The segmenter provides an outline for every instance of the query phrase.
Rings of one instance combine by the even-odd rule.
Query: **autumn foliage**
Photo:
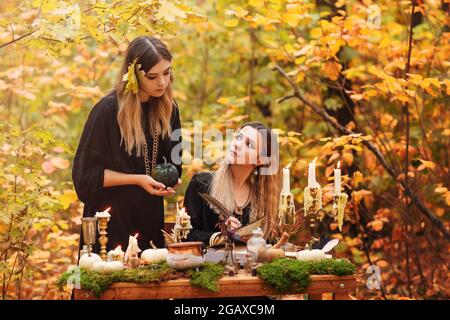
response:
[[[313,1],[293,0],[183,1],[155,0],[137,1],[7,0],[0,3],[0,216],[0,282],[3,299],[66,299],[69,293],[56,290],[55,281],[68,265],[76,262],[82,205],[76,197],[71,180],[71,165],[84,123],[91,108],[113,85],[128,41],[141,34],[160,35],[167,42],[174,56],[175,97],[179,103],[186,141],[191,141],[195,120],[203,120],[203,130],[235,128],[244,121],[259,120],[267,123],[279,133],[282,166],[292,162],[291,170],[293,190],[299,209],[303,201],[308,162],[318,156],[318,180],[324,188],[324,204],[329,205],[332,199],[333,168],[341,161],[345,190],[349,196],[342,233],[333,222],[326,227],[330,234],[341,239],[335,255],[349,258],[356,264],[359,284],[355,299],[449,299],[450,144],[449,79],[450,54],[449,1]],[[181,195],[194,172],[215,169],[214,164],[206,164],[186,152]],[[369,289],[367,268],[372,265],[381,268],[381,289]],[[205,138],[203,153],[217,160],[224,152],[220,145]],[[166,200],[167,221],[173,218],[175,201],[183,200],[179,197]],[[308,234],[301,233],[298,240],[304,246]]]

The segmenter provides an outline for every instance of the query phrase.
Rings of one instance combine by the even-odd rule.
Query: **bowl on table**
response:
[[[182,242],[168,245],[167,263],[173,268],[177,270],[184,270],[199,267],[205,263],[205,259],[204,255],[206,252],[206,248],[203,242]]]

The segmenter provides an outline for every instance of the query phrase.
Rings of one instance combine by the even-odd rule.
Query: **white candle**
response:
[[[290,192],[290,167],[291,163],[289,163],[289,165],[284,168],[283,169],[283,184],[282,193],[285,194],[289,194]]]
[[[308,187],[313,188],[315,188],[320,187],[320,186],[316,180],[315,169],[316,159],[318,158],[315,158],[310,164],[309,162],[308,179]]]
[[[137,232],[135,236],[129,236],[129,243],[127,249],[125,253],[125,259],[127,262],[131,254],[136,254],[136,255],[141,252],[141,250],[138,245],[137,236],[138,238],[138,234]]]
[[[108,221],[111,216],[109,213],[109,212],[111,208],[112,207],[110,207],[105,210],[101,212],[96,212],[96,213],[95,217],[100,218],[108,218]]]
[[[334,169],[334,194],[336,195],[340,195],[341,193],[341,176],[340,161],[339,161],[336,169]]]
[[[117,247],[112,252],[113,261],[123,261],[124,255],[124,253],[121,248],[121,245],[120,245]]]

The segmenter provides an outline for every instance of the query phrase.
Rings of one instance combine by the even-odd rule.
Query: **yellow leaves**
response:
[[[78,198],[76,194],[73,190],[65,190],[59,197],[59,199],[58,199],[63,207],[64,210],[69,208],[70,205],[76,201],[77,201]]]
[[[55,157],[50,160],[51,165],[52,165],[57,168],[63,170],[68,169],[70,165],[70,162],[67,160],[59,157]]]
[[[411,73],[407,74],[408,76],[408,81],[413,84],[416,85],[420,85],[421,82],[423,78],[421,75],[417,74],[409,74]]]
[[[431,161],[427,161],[422,159],[418,159],[421,163],[422,164],[418,166],[417,170],[419,171],[423,171],[423,170],[428,168],[429,169],[434,170],[434,169],[436,165]]]
[[[448,192],[448,189],[445,187],[437,187],[436,189],[435,187],[435,192],[437,193],[441,193],[440,194]]]
[[[245,18],[249,13],[249,11],[240,6],[236,6],[235,8],[234,6],[234,15],[239,18]]]
[[[256,8],[260,8],[264,7],[265,3],[265,0],[249,0],[248,3],[251,6]]]
[[[159,0],[160,6],[156,15],[157,20],[158,19],[163,19],[170,23],[174,22],[178,19],[185,19],[186,17],[186,13],[173,4],[168,1],[163,0]]]
[[[30,91],[18,88],[13,88],[12,90],[14,94],[20,97],[22,97],[28,100],[35,100],[36,98],[36,96],[31,92]]]
[[[125,93],[131,91],[135,94],[137,94],[139,90],[139,83],[136,74],[137,73],[141,74],[142,76],[146,75],[144,71],[140,70],[141,66],[141,64],[137,64],[137,57],[128,67],[128,72],[123,76],[122,81],[126,81],[127,82],[125,90]]]
[[[239,24],[239,20],[237,19],[227,19],[229,20],[225,20],[224,25],[227,27],[235,27]]]
[[[325,76],[334,81],[337,80],[341,70],[342,70],[342,65],[333,60],[334,61],[328,61],[323,65],[321,70]]]
[[[94,100],[98,98],[101,94],[101,90],[100,90],[99,86],[92,87],[82,86],[76,86],[74,90],[74,96],[80,99],[83,99],[90,98]]]
[[[277,128],[272,128],[272,132],[278,135],[281,135],[285,133],[285,131],[281,129]]]
[[[320,26],[324,32],[324,33],[328,34],[329,33],[335,32],[339,30],[339,28],[336,24],[332,23],[327,20],[320,20],[319,22]]]
[[[289,26],[294,28],[298,26],[299,23],[302,18],[302,16],[298,14],[294,13],[283,13],[281,17],[282,21],[286,23]]]
[[[301,134],[301,133],[294,131],[289,131],[288,134],[289,137],[300,136]]]
[[[357,171],[353,173],[352,183],[352,187],[355,188],[363,181],[363,174],[359,171]]]
[[[334,4],[336,8],[340,8],[344,6],[345,4],[346,6],[347,0],[339,0],[334,3]]]
[[[351,166],[353,164],[354,158],[352,153],[350,152],[345,152],[342,154],[342,158],[344,162],[345,162],[347,166]]]
[[[446,79],[444,79],[444,83],[446,87],[446,94],[449,95],[450,95],[450,80]]]
[[[368,69],[369,72],[379,78],[383,79],[383,82],[377,83],[376,82],[375,87],[384,93],[388,93],[392,94],[391,101],[395,101],[396,100],[405,103],[410,101],[410,99],[416,97],[416,89],[408,89],[409,86],[413,85],[421,88],[434,97],[438,94],[432,89],[432,85],[439,90],[441,83],[438,78],[424,78],[420,75],[416,74],[408,74],[408,79],[406,80],[402,78],[396,78],[389,75],[383,71],[374,66],[370,66]]]
[[[194,12],[187,12],[187,18],[184,20],[187,22],[192,23],[195,25],[201,23],[207,22],[207,17]]]
[[[397,93],[396,95],[395,93],[391,100],[393,101],[396,100],[403,102],[408,102],[409,100],[409,96],[406,95],[402,93]]]
[[[31,23],[33,30],[37,30],[32,36],[35,38],[40,37],[44,37],[64,42],[65,41],[72,41],[77,39],[81,33],[81,13],[79,5],[75,3],[71,5],[63,1],[44,1],[47,5],[42,4],[42,15]]]
[[[299,146],[303,146],[303,142],[298,138],[297,137],[301,135],[300,133],[293,131],[289,131],[286,135],[283,130],[277,129],[272,129],[272,130],[275,134],[279,135],[279,142],[282,146],[287,145],[289,145],[293,147]]]
[[[384,38],[379,42],[378,49],[382,49],[390,47],[391,43],[391,39],[390,39],[387,37]]]
[[[439,79],[433,78],[426,78],[418,85],[424,89],[428,88],[430,85],[431,84],[438,88],[440,88],[440,84],[438,80]]]
[[[45,112],[44,114],[47,115],[58,113],[64,113],[68,111],[70,111],[71,108],[67,104],[58,102],[50,101],[48,104],[48,108]]]
[[[431,85],[438,89],[439,91],[441,84],[438,78],[424,78],[420,75],[416,74],[408,74],[408,82],[417,86],[423,89],[429,94],[435,97],[437,96],[436,92],[431,88]],[[447,95],[450,91],[449,88],[447,84],[449,80],[444,80],[444,84],[446,84],[447,91]],[[412,97],[414,95],[408,94]]]
[[[374,220],[376,221],[369,222],[368,225],[372,230],[377,232],[382,230],[383,226],[383,221],[379,220]]]
[[[251,19],[248,15],[249,11],[239,6],[234,6],[233,9],[229,9],[225,12],[227,15],[231,15],[236,17],[237,18],[232,18],[225,20],[224,25],[226,27],[233,28],[238,26],[239,24],[239,19],[245,19],[249,18],[251,21]]]
[[[334,41],[330,41],[328,45],[328,48],[330,52],[330,57],[335,57],[339,50],[340,50],[341,46],[345,45],[345,42],[342,40],[340,39],[338,39]]]
[[[434,78],[426,78],[420,83],[420,87],[421,87],[428,93],[432,96],[435,97],[437,96],[436,92],[433,91],[430,85],[430,84],[434,86],[438,89],[440,89],[440,83],[438,79]]]
[[[282,146],[288,145],[295,146],[301,146],[304,144],[298,138],[294,137],[293,137],[287,136],[289,137],[281,137],[280,136],[279,141]]]
[[[362,190],[353,191],[352,194],[352,198],[355,204],[355,206],[359,205],[363,198],[366,199],[370,199],[368,198],[372,196],[372,192],[368,190],[360,189]]]
[[[329,149],[334,150],[338,149],[349,150],[362,151],[362,148],[358,145],[363,141],[372,139],[371,135],[366,136],[362,136],[362,134],[352,134],[348,135],[343,135],[339,137],[333,138],[330,142],[331,138],[325,138],[320,141],[329,141],[324,145],[321,147],[325,150]],[[343,153],[348,152],[347,150]]]
[[[33,0],[32,3],[32,7],[40,9],[44,13],[57,9],[59,5],[59,1],[57,0]]]
[[[353,94],[349,96],[351,97],[351,99],[355,101],[359,101],[363,99],[364,97],[364,95],[362,94]]]
[[[226,105],[230,103],[230,98],[226,97],[221,97],[216,101],[220,104]]]
[[[380,120],[381,125],[384,127],[389,127],[392,129],[393,129],[397,126],[398,122],[398,120],[393,118],[390,114],[384,113],[386,114],[383,114]]]
[[[450,206],[450,191],[445,187],[437,187],[435,190],[435,192],[441,194],[443,198],[444,198],[447,205]]]
[[[371,65],[370,67],[369,65],[368,71],[372,74],[378,77],[378,78],[385,79],[387,75],[386,74],[385,72],[379,69],[375,66]]]
[[[320,27],[316,27],[316,28],[311,29],[310,34],[311,38],[316,39],[322,37],[323,35],[322,29]]]

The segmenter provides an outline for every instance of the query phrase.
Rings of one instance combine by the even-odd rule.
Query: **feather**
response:
[[[165,230],[161,229],[162,232],[166,243],[166,245],[175,243],[173,236],[173,228],[172,230],[172,234],[167,233]]]
[[[332,240],[331,240],[325,244],[323,248],[320,250],[326,253],[332,250],[339,242],[339,240],[338,239],[334,239]]]
[[[258,227],[261,227],[263,222],[264,218],[260,218],[252,223],[241,227],[235,230],[235,232],[234,232],[242,242],[247,242],[250,237],[251,237],[252,233],[252,231]],[[220,238],[219,238],[218,242],[210,247],[214,247],[224,245],[225,241],[223,237],[222,237]]]
[[[221,203],[216,199],[209,195],[205,193],[199,193],[199,194],[209,205],[214,212],[219,215],[220,220],[224,221],[230,217],[232,215],[228,209]]]

